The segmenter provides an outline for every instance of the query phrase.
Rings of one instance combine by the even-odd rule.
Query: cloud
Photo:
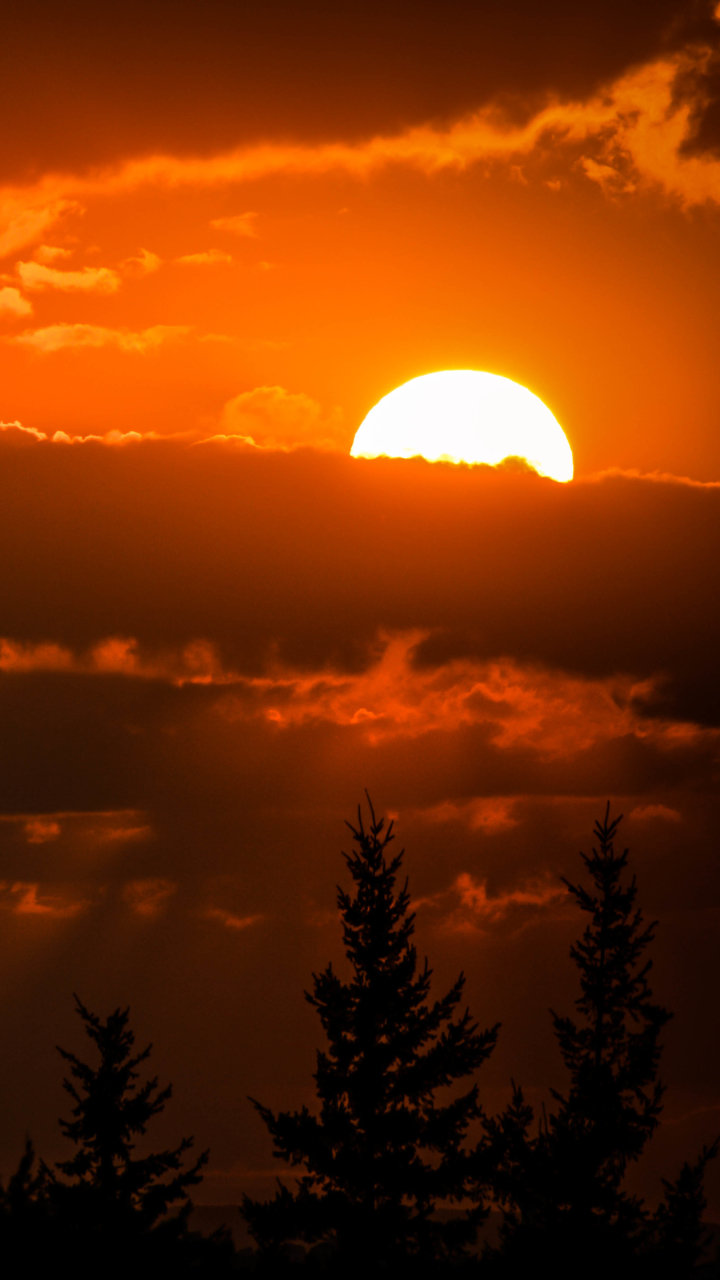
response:
[[[326,413],[319,403],[304,393],[293,393],[280,386],[263,386],[241,393],[225,404],[219,423],[220,435],[249,439],[259,445],[286,448],[304,444],[336,448],[342,439],[342,416],[339,408]]]
[[[693,154],[691,147],[706,98],[705,82],[711,71],[712,56],[708,48],[697,45],[651,61],[624,74],[585,100],[551,100],[519,125],[503,114],[495,103],[456,120],[444,128],[428,124],[350,144],[342,141],[312,145],[267,143],[237,149],[211,157],[179,158],[171,155],[143,157],[86,176],[62,175],[44,179],[34,187],[8,189],[4,203],[8,220],[4,239],[26,243],[32,226],[40,231],[76,200],[135,191],[145,187],[177,188],[225,187],[274,175],[319,176],[339,171],[363,179],[389,166],[403,166],[431,175],[448,169],[464,170],[479,163],[497,162],[516,166],[522,158],[551,159],[554,165],[564,155],[569,165],[577,163],[589,179],[627,192],[640,185],[656,187],[688,207],[705,201],[720,202],[720,162],[710,153]],[[253,213],[214,219],[210,225],[244,235],[255,235]],[[19,220],[28,222],[24,241],[18,240]]]
[[[24,829],[28,843],[39,844],[54,840],[59,837],[61,830],[60,824],[56,821],[50,819],[34,818],[27,821]]]
[[[565,166],[564,183],[581,178],[599,184],[608,194],[629,196],[642,189],[658,191],[688,208],[708,202],[720,204],[720,160],[711,151],[698,148],[704,114],[710,103],[715,58],[709,46],[695,44],[634,67],[583,99],[551,97],[519,123],[494,102],[453,120],[445,127],[429,123],[352,142],[300,143],[265,142],[206,156],[147,155],[81,174],[49,174],[33,184],[6,186],[0,193],[0,257],[40,239],[61,216],[82,210],[80,202],[117,197],[152,188],[163,190],[227,188],[277,175],[310,178],[339,173],[364,180],[390,167],[411,169],[428,175],[496,164],[523,176],[524,181],[558,182],[558,166]],[[212,219],[214,229],[255,238],[257,213],[250,212]],[[76,271],[85,284],[66,282],[65,288],[89,288],[90,275]],[[46,279],[43,287],[63,287]],[[103,286],[111,290],[112,272]]]
[[[163,911],[170,897],[176,893],[178,888],[177,883],[161,878],[138,879],[127,883],[124,887],[122,897],[133,913],[147,919],[156,919]]]
[[[244,237],[257,238],[258,232],[255,223],[258,217],[257,212],[247,212],[242,214],[217,218],[210,222],[211,227],[218,230],[225,231]]]
[[[658,820],[671,823],[678,823],[682,821],[682,814],[676,809],[660,804],[645,804],[632,809],[629,815],[631,819],[642,822],[654,820]]]
[[[16,316],[25,316],[31,314],[33,309],[32,305],[15,287],[2,287],[0,291],[0,317]]]
[[[129,257],[122,262],[121,266],[125,274],[137,276],[141,277],[153,273],[159,269],[162,264],[162,260],[157,254],[145,249],[141,249],[138,255]]]
[[[62,270],[36,262],[17,262],[18,274],[24,287],[33,290],[55,289],[66,292],[91,292],[104,294],[115,293],[120,285],[120,278],[117,272],[109,268],[101,267],[97,268],[86,266],[79,270],[73,271]]]
[[[227,928],[234,931],[241,931],[261,921],[264,916],[256,914],[245,916],[239,916],[221,908],[207,908],[203,913],[206,918],[220,921]]]
[[[113,329],[94,325],[77,323],[73,324],[58,324],[16,335],[11,341],[31,347],[42,353],[50,353],[69,348],[92,348],[115,347],[124,352],[144,354],[158,348],[166,342],[176,341],[186,336],[190,331],[189,326],[157,325],[140,332],[134,332],[123,329]]]
[[[64,180],[43,179],[34,187],[24,188],[10,187],[0,194],[0,258],[6,257],[41,238],[45,231],[66,215],[83,211],[78,203],[59,194],[56,187],[64,185]]]
[[[513,813],[515,805],[515,797],[480,797],[459,803],[448,800],[417,813],[426,821],[433,824],[441,824],[453,822],[462,822],[474,831],[480,831],[488,835],[498,834],[517,825],[519,820]]]
[[[185,255],[174,260],[179,264],[193,266],[214,265],[231,263],[233,260],[231,255],[221,250],[216,249],[212,249],[208,251]]]
[[[52,444],[14,426],[0,433],[6,491],[17,498],[0,506],[0,579],[6,664],[105,664],[105,670],[169,673],[171,679],[200,684],[243,679],[273,679],[261,698],[279,730],[322,716],[339,724],[355,724],[376,740],[488,722],[503,750],[531,744],[554,758],[645,725],[644,733],[684,742],[685,725],[720,725],[720,703],[708,678],[720,640],[720,609],[708,565],[720,557],[720,486],[618,475],[561,486],[532,475],[392,459],[365,461],[329,452],[191,447],[184,441],[134,440],[122,448],[101,447],[97,441]],[[294,416],[307,402],[271,388],[272,394],[241,400],[246,415],[279,404]],[[246,715],[242,696],[228,714]],[[14,436],[29,442],[24,450],[10,447]],[[91,548],[81,531],[95,529]]]
[[[49,265],[69,257],[72,253],[71,249],[45,244],[41,244],[38,248],[34,250],[34,255],[37,261]]]
[[[77,914],[87,905],[85,901],[74,900],[66,895],[54,893],[48,894],[41,891],[41,886],[37,883],[17,882],[10,885],[0,885],[0,905],[10,909],[15,915],[53,919],[69,918]]]
[[[548,909],[556,909],[567,897],[567,888],[558,878],[535,878],[494,894],[489,893],[486,879],[478,879],[468,872],[462,872],[456,878],[450,888],[430,898],[417,900],[415,906],[428,913],[435,919],[437,927],[444,933],[461,934],[483,933],[497,926],[509,926],[514,933],[547,915]]]

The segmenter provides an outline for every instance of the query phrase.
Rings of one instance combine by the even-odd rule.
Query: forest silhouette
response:
[[[268,1202],[245,1198],[240,1209],[256,1248],[237,1251],[227,1228],[206,1236],[192,1227],[190,1190],[200,1183],[209,1152],[191,1158],[192,1137],[156,1154],[137,1154],[138,1143],[171,1097],[171,1088],[143,1075],[152,1047],[137,1051],[126,1007],[99,1018],[75,996],[77,1012],[91,1045],[92,1064],[61,1048],[70,1113],[59,1125],[74,1152],[52,1167],[37,1159],[29,1138],[17,1168],[0,1190],[0,1255],[7,1276],[34,1276],[60,1268],[75,1277],[280,1275],[505,1277],[674,1278],[720,1275],[720,1264],[709,1259],[703,1182],[707,1163],[719,1153],[717,1139],[664,1183],[663,1201],[652,1210],[626,1188],[627,1168],[638,1160],[660,1123],[664,1091],[659,1075],[662,1030],[672,1015],[653,999],[649,981],[655,924],[644,921],[627,851],[614,848],[620,820],[607,812],[595,826],[592,853],[582,855],[583,883],[564,882],[585,926],[570,953],[580,984],[573,1017],[551,1012],[552,1025],[567,1073],[566,1091],[552,1090],[552,1105],[537,1117],[516,1083],[505,1111],[489,1116],[481,1103],[482,1066],[494,1050],[501,1027],[479,1029],[463,1002],[464,974],[440,998],[431,996],[432,970],[418,961],[403,851],[392,855],[393,824],[377,818],[368,796],[369,820],[359,810],[350,853],[344,855],[351,886],[337,891],[347,969],[344,978],[329,964],[306,994],[325,1033],[314,1076],[318,1107],[278,1113],[251,1098],[270,1135],[275,1155],[292,1173]],[[491,1212],[500,1223],[494,1244],[482,1232]]]

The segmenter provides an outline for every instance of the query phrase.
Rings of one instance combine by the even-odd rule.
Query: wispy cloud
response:
[[[264,917],[260,914],[256,914],[245,916],[240,916],[222,908],[211,907],[206,909],[203,913],[206,918],[217,920],[230,930],[241,931],[261,921]]]
[[[706,202],[720,203],[720,158],[692,149],[707,92],[705,86],[712,63],[712,50],[695,46],[637,67],[584,100],[550,100],[521,125],[510,119],[493,103],[440,128],[427,124],[353,143],[291,144],[271,142],[239,148],[212,156],[182,157],[165,154],[138,158],[82,175],[49,173],[34,185],[7,187],[0,193],[0,257],[41,238],[49,226],[90,199],[118,196],[149,188],[221,189],[279,174],[308,178],[337,172],[364,179],[390,166],[411,168],[429,175],[449,169],[464,170],[481,163],[516,167],[534,157],[540,163],[564,167],[614,194],[630,194],[643,187],[657,189],[688,207]],[[254,211],[212,219],[213,228],[252,238],[256,233]],[[557,184],[557,173],[544,172],[541,180]]]
[[[556,878],[534,878],[494,894],[488,893],[487,881],[474,878],[470,873],[460,873],[449,889],[428,899],[420,899],[415,905],[435,915],[438,926],[442,932],[466,934],[481,934],[495,927],[510,926],[514,932],[541,918],[551,909],[556,910],[567,895],[566,887]]]
[[[678,823],[682,822],[682,814],[676,809],[660,804],[648,804],[635,807],[628,816],[633,820],[642,822],[654,820],[658,820],[670,823]]]
[[[92,348],[115,347],[125,352],[143,354],[156,349],[166,343],[184,338],[190,331],[189,326],[158,325],[136,333],[125,329],[114,329],[87,324],[57,324],[19,334],[10,340],[44,353],[50,353],[69,348]]]
[[[76,201],[62,196],[58,192],[67,184],[67,180],[54,177],[49,180],[44,179],[35,186],[23,188],[6,188],[4,192],[0,192],[0,258],[6,257],[42,238],[46,230],[56,224],[64,215],[82,212],[81,208]]]
[[[243,237],[257,238],[258,232],[256,225],[258,214],[251,211],[236,215],[223,217],[211,220],[210,225],[215,229],[228,232]]]
[[[60,823],[52,819],[37,817],[27,821],[24,828],[27,842],[31,844],[45,843],[56,840],[61,832]]]
[[[141,249],[138,253],[125,259],[121,264],[124,273],[129,275],[140,276],[151,274],[158,270],[162,264],[160,256],[146,249]]]
[[[212,249],[207,251],[184,255],[174,260],[179,264],[192,266],[215,265],[231,263],[233,260],[231,255],[221,250],[216,249]]]
[[[52,265],[58,261],[64,260],[72,254],[71,249],[46,244],[42,244],[34,251],[34,255],[37,261],[48,265]]]
[[[16,263],[18,274],[24,287],[31,290],[43,290],[52,289],[67,292],[87,292],[107,294],[116,292],[120,286],[120,277],[117,272],[109,268],[85,266],[79,270],[69,271],[32,261]]]
[[[61,919],[71,917],[79,913],[87,904],[85,900],[72,899],[68,895],[56,892],[46,893],[37,882],[16,882],[11,885],[0,885],[0,905],[12,911],[14,915],[50,919]]]

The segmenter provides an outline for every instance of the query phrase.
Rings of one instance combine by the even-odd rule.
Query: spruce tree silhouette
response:
[[[703,1171],[716,1148],[705,1151],[695,1166],[686,1166],[676,1184],[666,1183],[666,1202],[654,1217],[622,1185],[629,1163],[637,1160],[659,1123],[664,1087],[658,1079],[661,1031],[672,1015],[653,1000],[648,978],[653,963],[644,957],[657,923],[646,924],[638,907],[636,877],[625,882],[629,851],[616,852],[614,842],[622,816],[611,820],[609,803],[603,820],[594,825],[597,847],[582,858],[591,881],[590,889],[564,880],[569,893],[589,920],[581,939],[570,950],[581,977],[576,1019],[551,1013],[555,1034],[571,1081],[567,1094],[551,1090],[558,1109],[543,1122],[536,1138],[528,1137],[534,1114],[518,1088],[504,1116],[484,1121],[486,1132],[494,1147],[498,1169],[497,1194],[505,1209],[504,1248],[510,1274],[527,1262],[551,1264],[557,1276],[639,1275],[643,1258],[655,1268],[665,1246],[673,1244],[677,1266],[696,1255],[701,1226]]]
[[[410,1259],[439,1258],[461,1254],[487,1212],[479,1206],[454,1221],[442,1222],[431,1216],[438,1201],[458,1201],[468,1193],[472,1175],[464,1141],[470,1122],[482,1116],[477,1087],[438,1106],[435,1091],[473,1074],[492,1052],[499,1026],[479,1033],[467,1009],[456,1017],[465,984],[462,973],[447,995],[429,1005],[431,969],[418,969],[408,887],[395,888],[404,853],[387,860],[394,827],[376,819],[369,797],[370,823],[367,831],[359,808],[357,828],[348,823],[355,848],[344,856],[353,882],[352,892],[338,891],[344,946],[353,971],[349,981],[343,981],[330,966],[314,978],[313,993],[305,996],[319,1015],[329,1048],[318,1052],[315,1082],[321,1110],[276,1114],[251,1098],[273,1138],[275,1156],[305,1169],[295,1193],[282,1184],[273,1201],[263,1203],[244,1197],[242,1212],[257,1243],[265,1250],[276,1249],[283,1241],[332,1242],[344,1272],[387,1268]]]
[[[35,1151],[29,1137],[17,1168],[8,1180],[7,1187],[0,1185],[0,1255],[5,1275],[31,1275],[34,1271],[38,1273],[51,1262],[51,1252],[48,1248],[48,1223],[47,1178],[42,1164],[35,1172]]]
[[[626,884],[622,883],[630,852],[615,853],[614,841],[622,815],[610,822],[609,803],[603,820],[593,830],[599,846],[582,857],[592,883],[591,890],[565,882],[569,892],[590,920],[580,941],[571,948],[571,957],[579,970],[581,994],[576,1003],[580,1020],[552,1015],[555,1033],[572,1082],[567,1097],[552,1090],[559,1107],[551,1122],[559,1201],[572,1221],[571,1232],[601,1223],[604,1238],[628,1242],[639,1226],[639,1204],[620,1189],[629,1162],[637,1160],[658,1125],[664,1088],[657,1077],[661,1050],[658,1036],[672,1014],[653,1001],[648,979],[653,961],[643,959],[657,923],[646,925],[636,904],[637,890],[635,876]]]
[[[70,1076],[62,1082],[74,1103],[71,1120],[60,1120],[62,1133],[78,1147],[73,1157],[55,1166],[64,1179],[47,1169],[48,1193],[67,1249],[74,1245],[89,1264],[94,1260],[121,1272],[124,1266],[150,1260],[153,1255],[173,1250],[186,1233],[187,1217],[192,1207],[186,1189],[200,1182],[208,1154],[204,1151],[190,1168],[182,1169],[183,1158],[194,1142],[186,1137],[175,1149],[134,1157],[136,1139],[145,1135],[149,1122],[163,1110],[171,1095],[171,1085],[159,1090],[156,1076],[138,1086],[139,1068],[149,1057],[152,1046],[133,1054],[134,1034],[128,1026],[129,1010],[118,1008],[104,1020],[89,1011],[75,995],[77,1011],[100,1057],[95,1068],[64,1049],[57,1049],[70,1068]],[[168,1214],[169,1207],[180,1204],[179,1213]]]

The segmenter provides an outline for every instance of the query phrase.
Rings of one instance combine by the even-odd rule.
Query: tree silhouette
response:
[[[533,1113],[518,1089],[504,1116],[484,1122],[498,1162],[498,1196],[506,1211],[504,1234],[505,1255],[512,1268],[531,1259],[551,1261],[557,1275],[620,1275],[629,1269],[636,1276],[638,1262],[672,1243],[678,1264],[697,1250],[702,1210],[702,1174],[715,1149],[707,1150],[695,1166],[686,1166],[675,1184],[666,1183],[666,1202],[652,1219],[639,1200],[622,1189],[628,1163],[637,1160],[659,1123],[664,1087],[658,1079],[661,1031],[672,1015],[653,1000],[648,979],[653,962],[645,958],[657,921],[647,925],[637,905],[637,880],[625,881],[629,850],[617,853],[614,844],[621,816],[610,821],[609,803],[603,820],[594,825],[597,847],[582,858],[591,881],[589,889],[564,880],[569,893],[589,920],[582,936],[569,952],[579,971],[580,985],[576,1019],[551,1012],[554,1030],[571,1082],[566,1094],[551,1090],[558,1108],[542,1122],[537,1137],[529,1138]]]
[[[150,1258],[155,1251],[165,1252],[186,1235],[187,1217],[192,1207],[187,1189],[201,1181],[201,1170],[209,1155],[203,1152],[190,1168],[182,1169],[184,1155],[192,1147],[193,1138],[184,1138],[176,1149],[135,1157],[136,1140],[145,1135],[149,1122],[163,1110],[171,1095],[171,1085],[159,1090],[157,1076],[139,1085],[139,1067],[148,1059],[152,1046],[133,1054],[134,1034],[128,1026],[129,1010],[118,1008],[104,1020],[89,1011],[76,996],[77,1011],[100,1057],[96,1068],[61,1048],[57,1049],[70,1067],[70,1076],[62,1082],[74,1103],[71,1119],[59,1121],[64,1135],[78,1147],[73,1157],[55,1166],[63,1179],[48,1170],[48,1191],[60,1233],[73,1239],[85,1258],[98,1256],[106,1267],[109,1261],[121,1270],[127,1259]],[[179,1213],[168,1214],[169,1207],[180,1204]]]
[[[664,1198],[649,1224],[647,1255],[649,1266],[648,1271],[657,1280],[681,1280],[692,1275],[706,1252],[710,1238],[703,1224],[703,1215],[707,1204],[704,1189],[704,1174],[708,1162],[717,1157],[720,1141],[716,1139],[710,1147],[706,1146],[693,1164],[685,1162],[677,1179],[671,1183],[663,1178]]]
[[[559,1108],[550,1125],[556,1165],[556,1192],[571,1235],[600,1223],[603,1235],[627,1240],[638,1227],[639,1206],[620,1189],[629,1162],[637,1159],[658,1125],[664,1088],[657,1077],[661,1049],[658,1036],[672,1015],[654,1001],[647,979],[653,963],[643,955],[654,938],[655,922],[647,926],[636,904],[637,887],[634,875],[628,884],[622,883],[629,852],[615,853],[614,841],[622,815],[610,822],[608,803],[604,819],[593,830],[599,846],[589,855],[581,854],[592,883],[591,890],[564,881],[581,910],[591,917],[581,940],[571,948],[571,956],[579,970],[581,994],[576,1003],[579,1020],[552,1014],[555,1033],[572,1081],[567,1096],[552,1091]]]
[[[479,1033],[467,1010],[457,1016],[465,979],[462,974],[444,998],[428,1003],[432,975],[426,963],[418,970],[408,887],[395,888],[404,853],[386,859],[394,827],[376,819],[371,804],[367,831],[359,808],[357,828],[351,825],[354,851],[344,855],[353,883],[352,892],[338,891],[344,946],[353,974],[344,982],[330,966],[314,978],[313,993],[305,996],[319,1014],[329,1047],[318,1052],[315,1082],[321,1110],[277,1114],[251,1099],[273,1138],[275,1156],[305,1169],[295,1193],[282,1184],[273,1201],[263,1203],[244,1198],[242,1211],[256,1240],[265,1250],[291,1239],[333,1242],[346,1270],[383,1267],[411,1257],[445,1257],[462,1252],[487,1212],[479,1207],[453,1221],[441,1222],[431,1216],[438,1201],[458,1201],[466,1195],[473,1177],[464,1142],[470,1122],[482,1116],[477,1086],[439,1106],[435,1091],[474,1073],[493,1050],[499,1027]]]
[[[35,1151],[29,1137],[16,1170],[10,1177],[6,1187],[0,1184],[0,1255],[6,1275],[31,1275],[34,1268],[39,1274],[51,1261],[51,1252],[48,1248],[48,1224],[47,1177],[42,1163],[35,1172]]]

